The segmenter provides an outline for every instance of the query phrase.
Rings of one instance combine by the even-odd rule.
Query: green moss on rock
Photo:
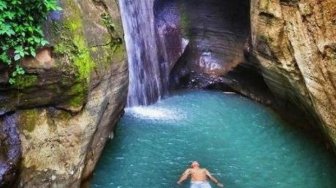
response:
[[[180,9],[181,18],[180,19],[182,30],[183,35],[188,36],[190,35],[189,31],[190,23],[189,15],[188,14],[186,8],[184,4],[181,4]]]
[[[19,75],[16,79],[14,85],[14,87],[21,89],[22,89],[34,86],[38,83],[38,77],[35,75],[29,75],[25,74],[27,75]]]
[[[20,121],[21,129],[26,130],[29,132],[30,132],[34,131],[35,127],[38,122],[39,116],[39,111],[36,109],[32,109],[30,110],[21,111],[23,112],[20,115]]]
[[[105,9],[104,13],[101,14],[100,19],[101,17],[100,24],[104,26],[105,26],[107,31],[109,33],[103,36],[105,42],[106,40],[107,42],[108,43],[101,45],[95,46],[90,49],[94,59],[98,60],[103,67],[104,68],[110,65],[111,63],[120,62],[124,59],[124,54],[125,50],[123,45],[123,41],[118,30],[118,24],[115,24],[115,21],[110,14],[107,9]]]
[[[76,108],[81,107],[84,103],[86,99],[86,97],[87,85],[82,83],[78,83],[71,87],[71,89],[66,93],[69,95],[73,95],[73,97],[68,100],[67,105],[71,105],[69,106]]]
[[[69,61],[74,65],[77,71],[79,78],[84,80],[89,81],[90,76],[92,71],[95,66],[94,62],[91,56],[89,47],[88,46],[84,34],[84,30],[83,26],[81,13],[79,8],[74,1],[70,0],[66,0],[62,3],[64,3],[64,9],[65,17],[61,24],[55,24],[55,31],[57,32],[58,38],[55,45],[55,53],[66,56]]]

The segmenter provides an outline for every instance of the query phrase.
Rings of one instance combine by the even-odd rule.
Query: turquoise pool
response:
[[[202,166],[208,168],[216,178],[223,182],[226,188],[336,188],[336,158],[326,150],[322,142],[304,134],[297,128],[287,125],[271,110],[259,104],[238,95],[226,94],[221,92],[203,91],[190,91],[178,93],[151,106],[127,109],[117,128],[115,138],[108,142],[92,178],[91,187],[96,188],[163,188],[188,187],[189,182],[177,187],[176,182],[181,174],[188,166],[190,161],[198,160]]]

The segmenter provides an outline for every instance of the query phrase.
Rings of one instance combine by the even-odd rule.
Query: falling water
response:
[[[129,64],[129,77],[130,81],[129,85],[128,106],[132,106],[147,105],[152,103],[159,99],[164,93],[160,77],[160,67],[158,55],[158,50],[156,42],[156,36],[155,32],[153,8],[154,0],[119,0],[122,17],[124,31]]]
[[[168,93],[168,87],[169,73],[177,60],[183,52],[186,46],[186,41],[182,39],[178,23],[179,21],[176,12],[167,14],[164,16],[155,12],[155,9],[159,9],[161,4],[154,5],[154,0],[119,0],[122,18],[129,64],[129,80],[128,107],[134,106],[147,105],[154,103]]]

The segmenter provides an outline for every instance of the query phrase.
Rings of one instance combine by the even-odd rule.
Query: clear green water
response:
[[[116,137],[108,143],[93,176],[91,187],[98,188],[163,188],[188,187],[189,181],[182,186],[177,186],[176,181],[191,160],[198,160],[202,166],[207,168],[221,181],[229,188],[336,188],[336,165],[334,156],[326,150],[322,143],[304,134],[300,130],[287,125],[274,114],[271,110],[238,95],[227,95],[219,92],[201,91],[179,93],[152,106],[135,108],[127,110],[116,131]]]

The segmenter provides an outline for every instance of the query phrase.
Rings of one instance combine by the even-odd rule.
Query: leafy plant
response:
[[[12,70],[12,72],[9,81],[11,84],[15,84],[15,78],[17,75],[21,75],[25,73],[23,69],[19,64],[21,59],[27,56],[36,56],[36,49],[49,43],[44,38],[43,32],[41,26],[42,22],[47,18],[49,11],[53,11],[60,10],[60,8],[57,4],[57,0],[0,0],[0,62],[9,66]]]

